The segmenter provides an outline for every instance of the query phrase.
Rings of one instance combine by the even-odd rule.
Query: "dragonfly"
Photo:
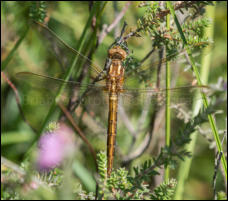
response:
[[[30,72],[20,72],[15,75],[18,79],[29,80],[29,84],[36,83],[46,83],[45,86],[51,88],[53,91],[53,86],[58,87],[58,88],[63,85],[71,89],[79,89],[77,90],[85,89],[78,100],[74,102],[74,110],[77,106],[77,103],[83,100],[83,97],[89,96],[89,91],[102,91],[108,96],[108,115],[107,138],[107,175],[110,176],[113,168],[115,150],[117,130],[117,115],[120,96],[126,97],[134,100],[136,98],[136,94],[144,95],[143,101],[149,96],[153,99],[154,98],[165,96],[168,90],[171,94],[171,99],[175,102],[187,101],[191,100],[190,91],[201,90],[207,86],[191,86],[193,85],[171,88],[152,88],[147,83],[142,87],[136,86],[139,79],[136,80],[138,74],[145,75],[151,73],[151,66],[156,65],[155,61],[150,67],[142,66],[134,72],[134,75],[130,75],[130,72],[125,69],[127,68],[124,64],[129,53],[119,44],[114,44],[108,51],[108,58],[104,69],[94,64],[92,61],[82,54],[68,45],[53,32],[50,28],[43,24],[37,23],[38,28],[52,41],[53,39],[56,44],[63,46],[75,55],[76,55],[83,61],[87,61],[90,70],[93,72],[94,78],[91,83],[87,83],[72,81],[66,81],[62,79],[34,73]],[[164,58],[158,61],[163,64],[168,61],[168,58]],[[134,87],[131,86],[132,82]]]

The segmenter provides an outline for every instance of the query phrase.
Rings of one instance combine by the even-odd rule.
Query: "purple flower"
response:
[[[59,165],[63,160],[65,158],[74,152],[74,137],[72,129],[71,129],[64,124],[62,123],[58,129],[54,131],[45,133],[42,136],[38,144],[39,149],[38,153],[37,164],[38,169],[42,171],[48,171],[54,168]]]

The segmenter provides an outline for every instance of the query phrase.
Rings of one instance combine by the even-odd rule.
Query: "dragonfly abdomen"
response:
[[[106,87],[109,92],[109,107],[108,124],[108,128],[107,135],[108,133],[107,145],[107,149],[108,167],[107,171],[108,177],[110,176],[112,169],[115,150],[115,145],[116,137],[117,119],[118,97],[118,93],[122,92],[122,90],[124,79],[124,68],[122,65],[122,61],[126,59],[127,53],[119,46],[115,46],[109,50],[109,57],[112,61],[107,74]]]
[[[109,109],[108,124],[108,128],[107,135],[108,133],[107,146],[107,151],[108,167],[108,171],[107,169],[108,176],[110,176],[112,169],[114,156],[115,150],[116,133],[117,123],[117,117],[118,99],[118,94],[116,93],[111,93],[109,97]]]

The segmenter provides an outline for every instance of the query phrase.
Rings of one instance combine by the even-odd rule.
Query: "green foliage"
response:
[[[101,180],[101,182],[103,182],[104,184],[104,182],[107,178],[107,161],[106,156],[104,152],[99,152],[97,156],[99,160],[97,161],[98,165],[98,169]]]
[[[173,21],[169,29],[165,26],[166,17],[169,12],[168,8],[163,10],[160,2],[154,2],[152,3],[146,2],[139,5],[139,8],[144,8],[145,10],[144,15],[138,20],[137,24],[138,24],[137,28],[134,33],[133,31],[131,36],[141,37],[142,34],[150,37],[152,44],[152,49],[148,56],[153,54],[154,50],[165,48],[166,54],[164,57],[166,61],[175,60],[180,53],[180,50],[183,49],[182,38],[177,29]],[[200,17],[196,18],[194,14],[198,13],[199,9],[203,9],[207,5],[212,3],[208,2],[195,2],[189,3],[181,2],[179,6],[177,2],[176,10],[186,9],[186,10],[190,9],[186,19],[183,20],[182,29],[186,39],[185,50],[191,50],[191,52],[198,51],[203,48],[206,47],[212,43],[209,38],[204,35],[204,29],[210,25],[210,20],[206,17]],[[131,53],[123,64],[129,67],[125,71],[137,75],[139,80],[147,82],[151,78],[151,74],[150,69],[152,70],[153,64],[144,69],[140,68],[140,66],[144,61],[147,57],[147,56],[140,61],[135,58]],[[162,58],[159,59],[162,61]]]
[[[175,179],[171,179],[170,181],[164,182],[154,189],[154,192],[151,197],[152,200],[171,200],[175,190],[176,183],[177,183]]]
[[[208,121],[208,115],[214,113],[215,111],[212,105],[206,109],[203,109],[200,113],[187,123],[183,129],[179,130],[179,131],[173,140],[175,145],[180,147],[183,146],[191,141],[190,135],[195,131],[197,130],[197,126],[201,125],[203,123]]]
[[[68,177],[66,183],[73,188],[74,199],[90,200],[99,199],[135,200],[140,199],[165,200],[172,199],[176,185],[176,180],[172,179],[162,183],[155,187],[152,183],[153,178],[158,175],[162,167],[176,168],[179,161],[191,156],[190,152],[186,151],[183,147],[191,142],[191,133],[197,130],[197,127],[206,122],[208,114],[212,114],[216,111],[211,107],[206,110],[202,110],[201,113],[182,127],[178,125],[178,131],[173,130],[172,144],[168,147],[161,147],[160,151],[156,157],[148,156],[151,158],[143,162],[143,158],[139,158],[139,165],[134,167],[132,172],[124,168],[114,169],[110,177],[107,176],[107,161],[105,152],[101,152],[97,155],[98,173],[94,179],[88,171],[95,172],[95,168],[90,168],[88,164],[91,164],[89,157],[83,157],[89,153],[84,145],[78,139],[77,144],[79,148],[77,154],[79,166],[70,167],[74,173],[74,177]],[[22,163],[24,173],[22,177],[23,179],[11,170],[3,171],[4,176],[2,180],[2,199],[62,199],[60,195],[66,186],[63,182],[65,169],[62,167],[56,169],[48,173],[41,174],[34,170],[28,170],[33,168],[30,161],[29,168]],[[146,47],[150,46],[151,52],[157,49],[167,48],[165,57],[168,61],[177,58],[183,45],[181,37],[173,20],[168,31],[165,25],[165,18],[169,11],[159,2],[148,3],[144,2],[139,5],[140,8],[145,9],[143,15],[138,21],[137,31],[131,32],[131,36],[136,36],[138,40],[140,37],[149,36],[151,43]],[[204,29],[210,25],[210,20],[207,18],[201,18],[205,5],[211,5],[212,3],[207,1],[193,2],[185,2],[175,3],[174,10],[182,12],[187,12],[187,16],[183,21],[181,26],[187,42],[185,48],[189,50],[202,48],[206,46],[210,43],[210,39],[204,36]],[[90,10],[88,22],[78,43],[78,50],[83,53],[84,49],[88,52],[91,48],[95,50],[96,35],[99,34],[103,19],[107,20],[103,14],[103,10],[106,4],[100,4],[100,8],[96,3],[97,8]],[[24,41],[27,31],[21,38],[17,44],[13,47],[12,56],[22,40],[24,42],[19,54],[14,54],[19,58],[19,62],[15,59],[12,66],[8,65],[12,57],[2,62],[4,70],[6,65],[10,67],[10,71],[16,69],[16,72],[26,65],[22,62],[24,55],[30,68],[35,71],[33,66],[39,66],[39,71],[48,72],[47,68],[41,68],[40,63],[36,63],[36,58],[27,61],[28,57],[33,57],[27,52],[32,53],[31,43],[35,43],[35,55],[41,54],[45,55],[42,49],[40,51],[37,39],[33,37],[33,33],[27,37],[28,41]],[[124,66],[127,66],[126,73],[130,73],[143,82],[150,80],[153,72],[151,66],[142,70],[139,66],[147,59],[146,57],[141,60],[134,58],[131,53],[124,62]],[[58,27],[57,29],[62,30],[60,24],[71,30],[74,36],[81,32],[80,25],[84,25],[85,20],[79,20],[77,26],[74,25],[76,20],[66,19],[64,13],[60,17],[54,12],[53,17],[50,21],[53,27]],[[31,2],[30,5],[29,17],[36,21],[44,23],[46,16],[47,2],[42,1],[40,2]],[[13,160],[21,162],[24,157],[25,152],[29,153],[21,141],[14,140],[14,143],[20,145],[17,147],[5,147],[7,143],[4,144],[4,154]],[[84,79],[87,70],[82,62],[74,62],[71,67],[67,66],[69,71],[61,71],[66,80],[72,75],[70,71],[74,68],[78,75],[79,81]],[[5,130],[22,129],[21,120],[17,115],[16,122],[11,122],[3,123]],[[30,184],[31,174],[46,184],[41,183],[41,188],[36,189],[26,188]],[[90,192],[86,182],[80,177],[91,179],[93,188],[96,178],[98,189],[96,196],[94,192]],[[93,146],[100,150],[100,144],[104,145],[104,138],[97,140],[96,136],[91,134],[85,136],[97,144]],[[74,19],[74,12],[69,12],[69,8],[63,3],[52,10],[59,8],[63,11],[71,13],[72,19]],[[36,134],[36,139],[27,138],[26,145],[37,141],[40,134]],[[34,117],[38,119],[39,113],[44,112],[40,110],[30,111]],[[57,123],[49,124],[48,131],[52,131],[57,127]],[[219,200],[226,198],[226,193],[219,192],[217,196]],[[12,99],[8,89],[3,95],[8,98],[5,102],[10,99]],[[56,106],[53,106],[45,122],[53,114]],[[108,42],[109,44],[115,40],[109,36]],[[99,21],[95,28],[93,24],[95,20]],[[4,115],[7,116],[7,107],[3,106],[5,110]],[[147,150],[149,154],[154,153],[154,150]],[[45,125],[40,123],[40,131]],[[87,31],[92,33],[92,37],[88,36]],[[41,41],[41,46],[44,46],[45,41]],[[28,190],[23,197],[24,189]],[[92,50],[88,56],[92,58]],[[126,137],[127,141],[131,141],[130,137]],[[83,130],[86,126],[79,125]],[[51,60],[47,54],[46,60]],[[126,43],[122,43],[123,47],[127,46]],[[144,125],[148,124],[147,118]],[[81,174],[81,169],[86,170]],[[141,137],[136,144],[140,143]],[[66,31],[62,31],[64,36]],[[89,38],[88,42],[83,42]],[[57,45],[53,41],[53,46]],[[162,60],[162,55],[158,60]],[[68,188],[66,190],[70,191],[72,189]],[[13,156],[16,154],[21,157]],[[72,24],[66,24],[70,21]],[[121,150],[120,153],[126,153]],[[83,5],[79,5],[84,9]],[[102,55],[106,55],[105,51]],[[73,32],[73,27],[76,27]],[[81,65],[74,65],[77,63]]]
[[[164,45],[167,49],[167,56],[177,53],[182,44],[181,36],[178,33],[175,27],[174,28],[175,24],[172,24],[171,28],[168,31],[165,25],[164,27],[165,17],[169,12],[169,10],[162,9],[159,2],[155,2],[151,3],[145,3],[139,7],[146,7],[145,13],[142,18],[138,20],[138,30],[145,33],[150,36],[153,41],[153,48],[160,48]],[[204,47],[208,42],[208,38],[203,36],[203,31],[209,24],[209,20],[206,18],[193,19],[194,14],[194,10],[189,11],[189,16],[182,25],[183,31],[187,40],[188,48],[192,48],[196,46],[200,46]],[[196,7],[200,7],[208,5],[208,3],[204,2],[199,3],[197,2],[186,4],[183,2],[181,3],[186,5],[178,6],[187,10],[190,8]]]
[[[217,193],[217,200],[227,200],[227,194],[225,192],[221,191]]]
[[[43,23],[46,16],[46,11],[47,5],[46,1],[35,1],[31,2],[31,3],[29,15],[29,17],[33,19],[35,21],[39,21],[37,22]]]
[[[14,190],[17,189],[19,187],[22,181],[21,182],[21,177],[13,171],[7,167],[3,167],[5,166],[3,164],[1,167],[1,175],[2,173],[1,180],[1,199],[4,200],[11,200],[9,199],[16,200],[20,200],[21,198],[21,194],[20,196],[19,190]]]
[[[74,189],[76,189],[74,193],[75,195],[75,199],[78,200],[95,200],[95,194],[92,192],[88,192],[84,190],[83,189],[81,185],[80,184]]]
[[[142,166],[138,167],[134,167],[135,176],[130,176],[128,172],[125,168],[119,168],[115,170],[111,173],[110,177],[107,177],[106,168],[107,160],[105,152],[101,152],[96,156],[98,156],[97,161],[99,165],[99,180],[98,184],[99,194],[98,198],[106,200],[108,199],[123,200],[138,200],[138,199],[142,200],[146,199],[159,200],[164,200],[171,199],[175,190],[176,182],[174,179],[163,183],[158,186],[152,191],[148,182],[150,181],[152,176],[153,176],[159,173],[153,169],[154,165],[151,161],[146,161]],[[82,197],[85,197],[84,193]]]

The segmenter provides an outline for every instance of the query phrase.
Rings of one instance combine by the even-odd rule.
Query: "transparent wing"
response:
[[[34,90],[34,93],[38,93],[37,97],[44,99],[42,102],[46,101],[47,106],[52,103],[57,95],[61,86],[64,89],[61,95],[61,99],[59,100],[67,104],[72,103],[78,101],[82,102],[86,102],[90,105],[100,104],[97,102],[102,100],[100,97],[93,94],[101,94],[105,87],[102,81],[98,83],[94,84],[90,84],[71,81],[65,81],[61,79],[51,77],[37,74],[29,72],[21,72],[16,74],[16,79],[19,80],[18,84],[23,90],[22,94],[28,94]],[[40,103],[37,101],[37,106]],[[100,103],[101,104],[104,105],[104,102]],[[82,93],[86,92],[86,94]]]
[[[88,105],[97,105],[97,107],[103,107],[107,104],[107,100],[108,94],[105,90],[105,85],[104,81],[94,84],[84,84],[79,82],[69,81],[65,81],[61,79],[54,78],[29,72],[21,72],[16,74],[16,78],[19,78],[22,84],[26,85],[41,91],[46,91],[50,97],[54,97],[57,93],[57,91],[60,87],[60,86],[64,87],[64,94],[62,95],[65,101],[69,99],[71,95],[77,93],[78,98],[84,90],[90,90],[83,99],[87,101],[83,102]],[[167,92],[171,93],[170,94],[170,98],[171,104],[184,103],[186,104],[191,103],[196,92],[196,91],[203,92],[209,87],[205,86],[185,86],[167,89],[148,88],[144,87],[139,88],[139,84],[136,88],[124,88],[124,91],[120,95],[123,100],[124,106],[129,104],[134,105],[144,105],[144,103],[149,101],[158,103],[161,105],[165,104],[167,97]],[[198,99],[202,99],[199,96]],[[94,95],[90,95],[93,93]],[[102,98],[104,95],[104,99]]]
[[[163,72],[165,65],[162,65],[169,61],[172,63],[183,64],[185,64],[185,70],[190,66],[185,55],[187,50],[191,50],[193,58],[194,58],[196,62],[197,62],[199,58],[202,54],[202,52],[206,55],[210,53],[214,47],[212,44],[208,43],[204,42],[206,43],[197,43],[192,46],[180,50],[180,51],[176,52],[172,52],[168,53],[165,57],[159,58],[159,51],[161,50],[151,51],[154,53],[149,56],[145,56],[151,59],[147,59],[147,64],[143,65],[145,64],[142,62],[132,62],[126,63],[126,73],[125,77],[126,82],[125,86],[127,87],[127,84],[136,80],[134,79],[139,79],[142,81],[146,81],[151,80],[151,77],[157,72],[158,68],[159,67]],[[206,46],[206,49],[202,48]]]
[[[179,62],[183,63],[184,60],[181,61],[179,60],[171,63],[170,67],[172,74],[173,81],[170,86],[176,86],[173,88],[165,89],[165,78],[166,70],[165,65],[162,64],[174,58],[179,58],[187,50],[185,49],[178,53],[172,54],[167,57],[156,61],[152,61],[150,65],[139,66],[130,71],[127,71],[125,78],[124,88],[124,92],[122,96],[126,103],[125,106],[129,103],[136,105],[141,105],[142,107],[150,100],[151,103],[158,105],[163,105],[166,103],[167,97],[166,93],[169,92],[171,105],[178,104],[190,105],[195,97],[195,93],[198,91],[208,91],[208,86],[195,86],[190,84],[194,79],[192,73],[186,72],[180,68],[178,64]],[[211,50],[211,46],[207,50],[205,54],[208,54]],[[200,55],[199,50],[194,53],[196,59],[196,55]],[[174,83],[179,79],[181,84]],[[201,100],[201,96],[197,96],[197,100]]]
[[[158,108],[165,105],[168,97],[166,92],[169,92],[170,106],[171,107],[176,106],[174,105],[180,104],[189,107],[193,103],[193,99],[195,101],[203,99],[201,95],[197,94],[197,92],[207,93],[210,87],[206,86],[183,86],[181,87],[170,88],[168,89],[163,88],[158,89],[154,88],[136,89],[130,88],[132,89],[125,89],[121,96],[124,107],[129,108],[129,105],[131,105],[130,109],[134,108],[135,109],[139,108],[142,110],[144,106],[150,104]]]
[[[88,120],[89,119],[94,122],[98,116],[99,122],[105,122],[107,113],[108,95],[104,90],[103,92],[104,86],[102,82],[94,84],[89,84],[77,82],[69,81],[65,81],[61,79],[51,77],[37,74],[29,72],[21,72],[16,74],[17,85],[26,118],[28,119],[35,128],[39,128],[42,122],[37,122],[37,120],[44,119],[51,106],[54,101],[60,87],[61,85],[64,89],[58,100],[60,102],[65,105],[70,112],[71,105],[79,100],[79,104],[77,108],[77,113],[75,110],[75,114],[82,115]],[[88,90],[86,94],[82,96],[82,94],[87,90]],[[84,113],[87,115],[85,117]],[[99,127],[103,127],[103,125]]]
[[[102,68],[97,65],[96,65],[87,57],[78,51],[71,47],[66,43],[59,37],[49,28],[45,25],[38,22],[35,22],[35,25],[41,34],[41,36],[45,38],[45,45],[49,44],[48,45],[52,52],[54,53],[57,60],[60,64],[62,66],[65,68],[69,68],[76,56],[79,58],[78,60],[83,63],[86,63],[88,67],[88,69],[92,71],[94,73],[94,77],[102,72]]]
[[[18,79],[31,86],[35,87],[44,88],[48,89],[54,93],[54,92],[62,86],[66,89],[73,90],[80,90],[78,89],[84,90],[88,88],[98,89],[99,90],[103,90],[105,86],[104,80],[93,84],[89,83],[83,83],[72,81],[66,81],[62,79],[50,77],[51,76],[42,75],[30,72],[20,72],[15,75],[16,79]]]

